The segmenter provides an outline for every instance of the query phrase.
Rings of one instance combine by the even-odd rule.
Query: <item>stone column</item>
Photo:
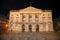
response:
[[[18,31],[22,32],[20,31],[22,31],[22,28],[21,30],[22,26],[23,25],[19,24]]]
[[[53,32],[53,24],[51,24],[50,29],[51,32]]]
[[[48,33],[49,29],[48,24],[46,24],[46,30]]]
[[[25,32],[28,32],[29,31],[29,27],[28,29],[29,25],[30,24],[25,24]]]
[[[39,24],[39,31],[43,31],[43,27],[42,24]]]
[[[32,32],[36,32],[36,25],[34,24],[32,24]]]

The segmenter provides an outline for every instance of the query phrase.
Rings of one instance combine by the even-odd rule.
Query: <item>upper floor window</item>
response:
[[[35,18],[38,18],[38,15],[35,15]]]
[[[22,15],[22,18],[25,18],[25,15]]]
[[[38,18],[38,15],[36,15],[35,18]]]
[[[42,15],[45,16],[45,14]]]
[[[15,15],[18,16],[18,14]]]
[[[32,18],[32,15],[29,15],[29,18]]]

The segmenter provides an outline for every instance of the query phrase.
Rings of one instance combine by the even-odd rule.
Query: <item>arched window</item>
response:
[[[22,28],[22,32],[26,31],[25,30],[25,25],[23,23]]]
[[[30,23],[29,28],[30,33],[32,30],[32,25]]]
[[[36,28],[36,32],[40,31],[39,30],[39,25],[37,23]]]

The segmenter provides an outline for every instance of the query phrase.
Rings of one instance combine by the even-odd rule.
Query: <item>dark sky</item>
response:
[[[31,2],[31,6],[41,9],[51,9],[53,12],[53,19],[54,19],[60,16],[59,14],[60,12],[59,11],[60,5],[59,7],[60,3],[59,5],[60,2],[57,0],[44,0],[46,1],[42,0],[0,0],[0,15],[6,16],[8,18],[9,11],[13,9],[17,10],[20,9],[24,8],[29,6]]]

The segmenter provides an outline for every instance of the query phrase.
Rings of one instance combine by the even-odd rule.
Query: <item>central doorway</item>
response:
[[[29,28],[29,32],[32,32],[32,25],[30,23]]]

